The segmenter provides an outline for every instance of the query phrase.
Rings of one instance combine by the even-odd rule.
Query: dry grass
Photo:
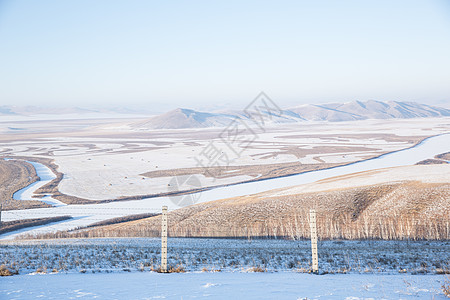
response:
[[[140,175],[151,178],[166,177],[200,174],[204,175],[205,177],[224,178],[239,176],[250,176],[256,178],[258,180],[277,177],[284,176],[322,169],[338,166],[344,164],[329,164],[325,163],[317,164],[303,164],[295,162],[297,163],[284,163],[261,165],[228,166],[201,168],[203,167],[185,168],[175,169],[155,171],[148,172]]]
[[[439,164],[447,164],[447,162],[443,160],[435,159],[428,159],[421,161],[415,164],[418,165],[422,165]]]
[[[210,167],[206,168],[199,167],[174,169],[153,171],[141,174],[139,174],[150,178],[167,177],[200,174],[206,177],[221,178],[227,178],[237,176],[251,176],[258,180],[285,176],[345,165],[354,162],[338,163],[325,163],[319,156],[324,154],[362,152],[372,153],[380,149],[373,148],[352,146],[316,146],[309,149],[299,146],[284,146],[276,151],[272,151],[253,155],[259,159],[267,159],[275,157],[279,155],[294,155],[298,159],[313,154],[320,155],[313,158],[320,163],[314,164],[303,164],[296,162],[235,166]],[[338,141],[343,138],[346,139],[365,137],[378,138],[393,142],[407,142],[415,145],[423,140],[426,137],[401,137],[394,135],[382,134],[366,135],[363,134],[359,135],[340,135],[340,137],[333,136],[321,135],[320,138]],[[380,152],[376,155],[369,155],[363,159],[374,158],[388,152]],[[294,136],[286,136],[291,138],[308,137],[308,135],[296,135]],[[250,146],[250,148],[258,149],[258,146]],[[316,138],[318,136],[310,136]]]
[[[5,210],[12,209],[21,209],[41,207],[49,207],[51,206],[38,200],[34,201],[21,201],[13,200],[12,197],[13,193],[21,189],[38,180],[34,167],[30,164],[25,160],[40,163],[48,167],[56,176],[56,178],[47,184],[36,190],[34,198],[37,199],[49,194],[54,198],[59,200],[67,204],[92,204],[98,202],[59,193],[58,186],[64,175],[64,174],[58,171],[58,167],[52,159],[39,157],[12,156],[13,160],[3,161],[4,157],[0,157],[0,180],[3,183],[0,187],[0,195],[2,200],[5,205],[3,206]],[[1,169],[2,165],[5,165],[4,169]],[[4,189],[4,196],[1,194]],[[114,200],[104,201],[105,202],[110,202]],[[2,199],[10,199],[5,201]]]
[[[338,166],[343,164],[336,164],[324,163],[320,156],[322,154],[362,151],[367,151],[371,153],[369,157],[374,157],[373,152],[379,149],[368,148],[364,146],[317,146],[311,149],[306,149],[300,145],[294,146],[285,146],[279,149],[277,145],[277,151],[272,149],[256,155],[255,160],[269,158],[282,154],[292,154],[299,158],[313,153],[319,155],[313,158],[319,163],[315,164],[301,164],[296,162],[277,164],[248,165],[235,167],[203,168],[190,168],[148,172],[144,176],[151,177],[170,176],[196,174],[202,174],[208,177],[224,178],[245,175],[254,177],[246,182],[295,174]],[[34,156],[15,156],[11,149],[2,150],[3,155],[11,154],[14,158],[39,162],[50,168],[57,177],[51,182],[37,190],[34,198],[38,199],[45,194],[50,194],[54,198],[67,204],[93,204],[106,203],[114,201],[121,201],[140,200],[146,198],[158,197],[202,191],[211,187],[183,192],[172,192],[126,196],[113,199],[97,200],[92,200],[69,195],[60,192],[58,187],[64,175],[58,171],[58,167],[52,158],[54,154],[50,148],[29,147],[28,151],[34,150]],[[406,142],[415,145],[425,137],[420,136],[414,137],[410,136],[402,137],[391,134],[350,134],[336,137],[336,135],[320,135],[321,139],[339,142],[348,139],[372,138],[394,142]],[[74,150],[78,147],[83,147],[90,151],[104,152],[104,149],[99,149],[95,144],[89,143],[60,144],[65,147],[72,146]],[[207,140],[217,136],[217,132],[207,131],[191,133],[193,138]],[[186,133],[174,132],[155,132],[150,135],[158,138],[170,136],[175,137],[186,137]],[[138,152],[142,149],[133,145],[131,141],[121,143],[127,148],[126,152]],[[27,135],[21,138],[27,141],[37,137],[44,138],[54,137],[55,132],[47,135]],[[130,133],[125,136],[129,139],[136,138],[149,138],[148,134],[136,133]],[[32,201],[23,208],[49,206],[38,201]],[[172,144],[171,142],[157,141],[147,142],[146,143],[162,146]],[[258,142],[250,147],[256,149],[262,145],[266,148],[271,143],[265,142]],[[310,136],[303,134],[295,136],[285,136],[282,138],[306,138]],[[19,136],[14,136],[14,139],[5,141],[21,140]],[[109,137],[119,137],[116,132]],[[155,147],[143,147],[148,151]],[[91,136],[101,137],[98,132]],[[185,142],[189,145],[198,145],[200,144]],[[78,136],[78,134],[72,133],[69,135]],[[86,131],[81,136],[86,137]],[[379,154],[385,153],[379,150]]]
[[[446,297],[450,298],[450,277],[448,276],[447,275],[442,285],[441,286],[443,292]]]
[[[35,191],[36,197],[37,199],[40,195],[51,194],[52,197],[63,202],[67,204],[91,204],[99,202],[80,198],[63,194],[63,193],[59,192],[58,188],[59,184],[63,178],[64,174],[58,171],[58,166],[55,164],[53,159],[38,157],[14,157],[14,158],[27,160],[40,163],[48,167],[56,176],[52,181],[45,185]],[[104,202],[110,202],[109,200]]]
[[[360,133],[346,134],[340,133],[339,135],[331,134],[322,134],[318,137],[323,140],[335,141],[339,141],[351,139],[376,139],[383,140],[387,142],[392,142],[396,143],[401,142],[412,144],[416,144],[420,142],[428,136],[403,136],[394,134],[372,133]],[[297,134],[299,135],[283,135],[279,137],[295,139],[302,138],[316,138],[319,136],[317,135]]]
[[[267,272],[267,269],[264,268],[264,270],[262,267],[258,266],[254,267],[252,267],[246,270],[247,272],[260,273]]]
[[[230,176],[249,175],[255,177],[260,177],[248,181],[255,181],[263,179],[284,176],[333,167],[344,164],[311,164],[289,163],[279,164],[248,166],[209,168],[193,168],[177,169],[161,171],[155,171],[143,174],[143,176],[152,177],[171,176],[195,174],[203,174],[210,177],[224,178]],[[52,159],[37,157],[14,156],[16,162],[27,164],[24,160],[32,161],[40,163],[48,167],[56,175],[55,179],[35,191],[35,195],[33,197],[37,199],[49,194],[55,199],[67,204],[94,204],[107,203],[115,201],[130,201],[156,197],[160,197],[172,195],[181,195],[210,189],[210,187],[200,188],[187,191],[127,196],[114,199],[96,200],[91,200],[65,194],[59,191],[58,186],[63,178],[64,174],[58,171],[58,167]],[[31,201],[38,207],[48,207],[48,205],[39,201]],[[28,164],[30,166],[35,175],[35,169]],[[231,171],[228,176],[227,171]]]
[[[47,224],[66,220],[71,219],[71,217],[69,216],[61,216],[59,217],[40,218],[36,219],[25,219],[13,221],[1,222],[0,227],[0,234],[2,234],[14,231],[25,228],[43,225]]]
[[[335,154],[342,155],[342,153],[365,152],[372,153],[380,150],[381,149],[358,146],[314,146],[311,148],[306,148],[303,146],[293,145],[278,147],[276,151],[271,151],[263,153],[256,154],[251,156],[260,157],[260,159],[266,159],[275,158],[279,155],[293,155],[298,159],[306,157],[308,155],[315,154],[319,155],[328,154]],[[252,146],[248,146],[251,150],[251,148],[258,149],[258,147]]]
[[[7,265],[2,264],[1,266],[0,264],[0,276],[10,276],[19,274],[19,273],[16,269],[9,267],[5,266]]]
[[[384,184],[339,190],[282,196],[269,196],[265,193],[204,203],[169,212],[169,236],[174,237],[228,237],[232,238],[269,237],[300,239],[311,237],[308,218],[310,208],[315,208],[318,214],[317,219],[318,232],[321,239],[425,239],[446,240],[450,239],[450,184],[426,184],[418,182],[405,182],[392,184]],[[113,225],[103,226],[69,233],[63,232],[56,235],[43,237],[115,237],[160,236],[161,222],[159,215],[150,218]]]
[[[178,266],[169,266],[167,269],[167,271],[163,271],[160,266],[156,267],[152,266],[151,269],[151,271],[159,273],[185,273],[186,271],[184,267],[180,265],[176,265]]]
[[[0,202],[2,205],[3,210],[21,209],[43,207],[49,207],[49,205],[39,201],[31,201],[14,200],[13,195],[14,193],[38,180],[34,167],[30,164],[24,161],[10,160],[6,161],[0,158]]]
[[[60,192],[58,188],[59,184],[63,178],[64,174],[58,171],[58,167],[52,159],[37,157],[13,156],[14,160],[4,161],[0,156],[0,182],[4,182],[0,187],[0,197],[3,186],[6,191],[10,191],[10,199],[12,199],[12,194],[16,191],[38,180],[34,167],[24,160],[40,163],[46,166],[56,175],[55,179],[35,191],[33,198],[41,198],[46,195],[50,195],[54,198],[66,204],[94,204],[107,203],[115,201],[129,201],[171,195],[180,195],[191,192],[195,192],[207,189],[205,188],[185,192],[165,193],[146,195],[141,195],[122,197],[115,199],[95,200],[91,200],[65,194]],[[51,206],[40,201],[22,201],[10,200],[3,206],[4,210],[13,209],[20,209],[40,207],[49,207]],[[1,163],[12,163],[26,170],[15,170],[18,168],[13,166],[3,170],[1,168]],[[6,195],[0,199],[9,199]],[[26,174],[34,174],[31,176]],[[27,180],[30,176],[32,178]]]
[[[133,221],[142,219],[152,217],[160,214],[150,213],[145,213],[141,214],[138,214],[121,217],[114,218],[101,221],[92,224],[86,227],[92,228],[91,227],[103,226],[107,225],[118,224]]]
[[[450,161],[450,152],[446,152],[446,153],[439,154],[434,157],[434,159],[426,159],[415,164],[417,165],[421,165],[440,164],[448,164],[448,161]]]
[[[440,159],[450,161],[450,152],[445,152],[447,153],[443,153],[435,156],[436,159]]]

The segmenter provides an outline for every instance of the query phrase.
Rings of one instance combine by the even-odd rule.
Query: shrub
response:
[[[18,271],[13,269],[8,268],[6,265],[2,264],[0,267],[0,276],[8,276],[17,275],[18,273]]]
[[[261,268],[263,267],[258,266],[256,267],[252,267],[247,270],[247,272],[265,272],[268,270]]]
[[[170,266],[168,270],[168,273],[184,273],[186,272],[184,267],[180,265],[175,266],[177,267]]]
[[[449,298],[450,298],[450,277],[448,276],[447,276],[444,282],[441,287],[444,294],[446,296]]]

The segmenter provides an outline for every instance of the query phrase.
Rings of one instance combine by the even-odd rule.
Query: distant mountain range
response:
[[[328,121],[332,122],[374,119],[396,119],[438,117],[450,116],[450,109],[411,102],[402,102],[394,101],[384,102],[370,100],[372,101],[356,101],[344,103],[312,104],[301,105],[276,112],[260,108],[260,112],[269,123],[290,123],[304,121]],[[242,111],[234,110],[225,110],[210,112],[203,112],[190,109],[180,108],[155,116],[129,125],[134,129],[173,129],[192,128],[225,127],[237,118],[250,121],[251,116]],[[48,115],[61,115],[62,119],[66,115],[94,116],[98,114],[115,116],[136,114],[143,115],[151,115],[151,111],[127,107],[121,107],[105,109],[88,109],[76,107],[65,107],[13,106],[0,106],[0,116],[25,116]]]
[[[400,119],[415,118],[438,117],[450,116],[450,111],[449,109],[411,102],[400,102],[394,101],[384,102],[370,100],[372,101],[355,101],[346,103],[312,104],[303,105],[284,110],[280,113],[275,114],[271,111],[261,109],[260,113],[265,116],[264,120],[269,120],[273,123],[288,123],[304,121],[327,121],[334,122],[373,119]],[[243,112],[237,111],[201,112],[189,109],[178,108],[158,116],[153,117],[143,121],[133,123],[130,126],[137,129],[170,129],[193,128],[218,127],[226,126],[236,118],[250,121],[250,116]]]
[[[104,109],[89,109],[77,107],[52,107],[30,106],[0,106],[0,116],[4,115],[17,116],[25,116],[48,115],[63,115],[72,114],[76,115],[95,114],[151,114],[150,110],[139,109],[135,109],[124,107],[120,107]]]

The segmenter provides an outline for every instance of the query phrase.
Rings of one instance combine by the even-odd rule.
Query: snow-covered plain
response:
[[[0,122],[0,127],[24,127],[19,131],[12,131],[0,137],[0,155],[11,156],[44,157],[54,159],[60,170],[65,176],[59,186],[61,192],[70,195],[93,200],[110,199],[127,196],[155,194],[167,192],[167,185],[170,181],[169,175],[147,178],[141,175],[146,172],[197,167],[197,159],[203,159],[202,154],[210,142],[228,157],[230,166],[256,165],[261,166],[272,164],[290,163],[315,164],[319,162],[332,163],[347,163],[413,146],[417,138],[444,133],[450,130],[449,117],[399,120],[371,120],[333,123],[319,122],[308,122],[293,124],[274,125],[256,132],[257,136],[242,133],[244,140],[255,138],[238,157],[234,153],[236,145],[231,145],[218,137],[224,130],[219,128],[142,131],[114,127],[115,123],[107,125],[94,123],[89,128],[87,120],[81,120],[78,129],[76,121],[67,122],[68,129],[57,132],[27,132],[27,126],[37,126],[43,130],[53,128],[56,123],[40,121],[36,125],[32,122],[16,123]],[[241,182],[253,178],[245,174],[216,179],[199,176],[202,186],[209,186]]]
[[[9,264],[18,262],[21,275],[0,279],[0,299],[32,299],[36,298],[57,299],[95,298],[100,299],[191,299],[195,298],[228,299],[235,297],[252,299],[445,299],[440,288],[447,276],[434,274],[440,269],[448,267],[450,248],[447,242],[367,242],[319,241],[319,258],[321,271],[333,273],[319,276],[302,273],[310,267],[310,244],[306,241],[275,241],[195,240],[169,239],[169,264],[182,264],[189,271],[184,274],[159,274],[149,271],[149,264],[159,264],[159,239],[132,239],[122,242],[118,240],[97,240],[17,241],[1,241],[0,246],[2,263]],[[186,141],[196,142],[194,138],[187,138],[182,133],[178,139],[166,139],[171,143],[141,152],[119,153],[133,149],[116,144],[119,139],[64,137],[2,143],[0,151],[25,156],[43,156],[49,150],[66,176],[63,182],[64,191],[91,193],[100,191],[90,199],[105,197],[110,189],[104,185],[113,182],[121,185],[111,187],[112,195],[129,187],[132,193],[146,190],[149,186],[136,184],[146,180],[136,175],[144,171],[185,166],[187,156],[192,158],[205,146],[204,141],[197,146],[181,145]],[[448,150],[449,134],[427,141],[418,147],[349,166],[249,184],[244,184],[203,192],[198,201],[206,201],[314,182],[361,171],[410,165]],[[356,123],[337,123],[323,129],[323,124],[306,128],[302,133],[317,134],[335,134],[338,140],[306,138],[302,139],[289,138],[284,130],[266,134],[266,144],[250,149],[236,164],[255,164],[255,154],[273,151],[281,144],[305,145],[305,149],[312,147],[312,143],[331,146],[348,145],[374,147],[378,150],[363,152],[321,154],[320,158],[327,162],[344,162],[359,159],[385,151],[393,151],[410,146],[409,143],[366,138],[338,138],[343,132],[356,133]],[[74,220],[25,230],[20,233],[38,233],[68,229],[115,217],[145,212],[158,212],[163,204],[175,210],[177,206],[168,198],[154,198],[136,201],[89,205],[71,205],[42,209],[3,212],[3,220],[68,215],[75,216]],[[393,133],[408,136],[430,135],[448,132],[448,118],[439,120],[365,121],[358,124],[367,129],[373,127],[373,133]],[[257,163],[276,163],[294,161],[313,163],[315,155],[308,155],[298,160],[291,154],[283,154],[270,159],[257,159]],[[440,181],[448,179],[448,166],[426,166],[431,175],[439,168]],[[30,197],[37,185],[16,194],[22,199]],[[388,180],[407,178],[410,167],[401,167],[400,176]],[[266,273],[250,273],[255,265],[267,269]],[[356,182],[362,184],[380,177],[371,175]],[[61,262],[63,268],[56,274],[48,274],[53,267],[58,267]],[[36,268],[48,267],[47,274],[35,274]],[[102,142],[89,147],[84,144],[94,140]],[[135,149],[149,145],[135,141]],[[114,176],[105,178],[101,174],[115,171]],[[223,272],[201,272],[202,268],[218,270]],[[38,173],[47,171],[42,166],[36,165]],[[82,178],[87,185],[83,187],[76,183]],[[201,132],[185,131],[193,136]],[[14,238],[16,233],[2,237]],[[123,139],[125,144],[133,139]],[[159,186],[163,179],[153,186]]]
[[[428,275],[360,275],[352,274],[326,275],[322,276],[318,275],[291,273],[202,273],[164,274],[142,272],[144,273],[98,274],[77,274],[21,275],[0,279],[0,298],[5,299],[136,299],[229,299],[237,298],[248,299],[338,299],[342,300],[383,299],[447,299],[440,288],[446,276]]]
[[[315,182],[323,179],[376,169],[412,165],[418,162],[449,150],[450,140],[450,134],[444,134],[427,139],[415,147],[384,155],[377,158],[339,167],[284,177],[223,187],[205,191],[198,194],[195,200],[199,202],[203,202],[258,193],[265,191]],[[180,197],[159,197],[140,200],[88,205],[70,205],[48,208],[8,211],[3,214],[4,220],[13,220],[31,218],[39,218],[60,215],[72,215],[75,219],[30,230],[25,232],[33,234],[52,231],[72,229],[81,226],[86,226],[95,222],[116,217],[146,212],[159,212],[162,205],[168,205],[170,210],[179,208],[177,201]],[[450,178],[450,169],[448,165],[440,166],[444,181]],[[17,233],[12,233],[1,236],[3,239],[16,237]]]

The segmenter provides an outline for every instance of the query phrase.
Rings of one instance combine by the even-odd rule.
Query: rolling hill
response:
[[[449,239],[450,187],[448,180],[448,169],[446,165],[416,165],[368,171],[330,178],[313,183],[278,189],[251,195],[201,203],[176,210],[169,213],[169,236],[174,237],[273,237],[308,238],[310,233],[308,219],[309,209],[314,208],[317,212],[318,231],[320,239]],[[140,220],[63,233],[55,237],[104,237],[159,236],[161,228],[160,215]]]
[[[399,102],[395,101],[385,102],[371,100],[363,102],[359,101],[355,101],[346,103],[312,104],[303,105],[283,110],[279,115],[260,107],[260,112],[263,116],[265,121],[272,123],[289,123],[307,121],[327,121],[331,122],[350,121],[372,119],[402,119],[450,116],[450,111],[449,109],[411,102]],[[164,114],[150,118],[146,120],[130,124],[131,127],[137,129],[169,129],[192,128],[223,127],[227,126],[235,119],[240,119],[251,125],[251,116],[243,112],[235,111],[205,112],[201,112],[190,109],[179,108]]]

